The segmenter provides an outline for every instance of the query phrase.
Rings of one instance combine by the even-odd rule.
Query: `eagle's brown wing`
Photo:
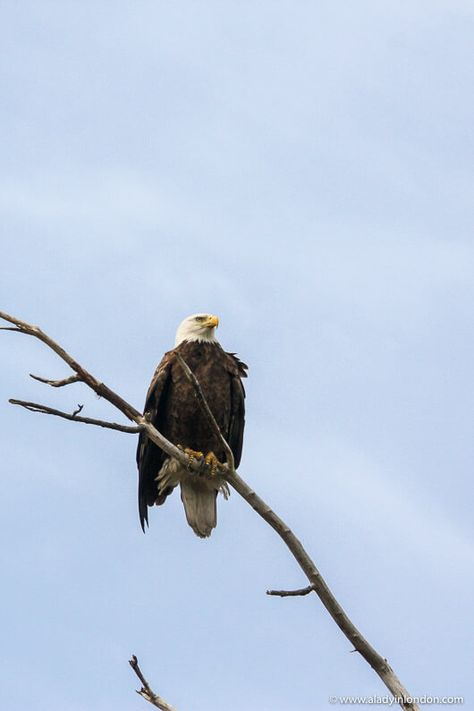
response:
[[[241,378],[247,377],[247,365],[239,360],[234,353],[227,353],[230,365],[229,370],[231,377],[231,405],[229,426],[226,438],[234,456],[235,467],[238,467],[241,459],[245,421],[245,390]]]
[[[145,522],[148,526],[148,506],[152,506],[156,502],[161,504],[172,489],[166,491],[157,499],[157,487],[156,478],[166,456],[162,450],[149,440],[144,432],[140,433],[136,456],[139,474],[138,499],[140,522],[142,529],[145,530]],[[172,352],[168,352],[164,356],[156,370],[147,393],[144,414],[160,431],[160,411],[163,412],[168,394],[171,377]]]

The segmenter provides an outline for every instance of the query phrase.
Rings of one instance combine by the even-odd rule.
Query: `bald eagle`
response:
[[[174,349],[165,353],[155,372],[146,397],[144,414],[167,439],[184,450],[190,459],[203,457],[211,465],[209,473],[198,474],[186,468],[150,441],[145,433],[140,434],[137,452],[137,462],[139,475],[138,496],[140,522],[143,532],[148,521],[148,507],[162,504],[179,483],[187,521],[196,535],[203,538],[209,536],[217,521],[216,500],[218,490],[227,493],[227,484],[217,469],[218,463],[226,462],[224,449],[200,407],[193,388],[176,357],[179,353],[200,382],[203,393],[224,437],[232,450],[237,468],[241,458],[244,427],[244,403],[245,393],[241,378],[246,377],[247,366],[232,353],[226,353],[216,339],[215,332],[219,322],[217,316],[202,313],[189,316],[178,327]]]

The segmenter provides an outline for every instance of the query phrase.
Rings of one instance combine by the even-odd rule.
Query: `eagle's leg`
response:
[[[212,476],[216,475],[218,468],[222,468],[222,463],[218,459],[216,455],[212,451],[205,455],[205,463],[210,467]]]

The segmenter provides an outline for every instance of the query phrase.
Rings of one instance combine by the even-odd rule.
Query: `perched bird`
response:
[[[238,359],[235,354],[225,352],[217,340],[215,333],[219,320],[217,316],[203,313],[189,316],[178,327],[174,349],[165,353],[155,372],[147,394],[144,413],[147,418],[166,438],[185,452],[190,460],[203,458],[209,466],[203,474],[192,471],[168,455],[151,441],[143,431],[140,435],[137,451],[137,462],[139,474],[138,497],[140,522],[143,530],[148,522],[148,507],[162,504],[179,483],[187,521],[197,536],[204,538],[209,536],[217,521],[216,498],[219,490],[227,497],[228,487],[219,471],[219,464],[226,461],[224,448],[200,406],[193,387],[177,358],[178,353],[194,373],[223,436],[233,452],[236,468],[241,458],[245,417],[244,410],[245,391],[241,379],[247,376],[247,366]]]

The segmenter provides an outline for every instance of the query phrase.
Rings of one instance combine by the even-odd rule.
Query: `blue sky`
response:
[[[188,314],[205,309],[221,316],[220,341],[249,364],[247,429],[241,473],[295,530],[353,621],[393,666],[412,694],[463,695],[472,704],[472,596],[473,590],[472,469],[473,255],[472,234],[472,36],[474,12],[471,2],[147,2],[7,2],[2,4],[2,127],[0,308],[42,326],[93,373],[140,408],[155,365],[173,343],[177,324]],[[155,689],[181,711],[306,711],[326,708],[329,695],[384,693],[384,686],[352,649],[315,597],[282,600],[265,597],[267,587],[301,587],[306,581],[279,540],[236,494],[219,503],[218,527],[209,541],[198,540],[186,525],[178,495],[151,513],[146,537],[138,527],[133,437],[58,421],[11,408],[9,396],[34,400],[71,411],[80,401],[87,416],[118,418],[111,408],[79,385],[55,392],[27,378],[29,372],[56,378],[68,373],[55,356],[33,340],[6,332],[0,339],[0,394],[3,507],[1,522],[2,709],[21,711],[34,700],[35,711],[131,711],[144,707],[126,659],[135,652]]]

